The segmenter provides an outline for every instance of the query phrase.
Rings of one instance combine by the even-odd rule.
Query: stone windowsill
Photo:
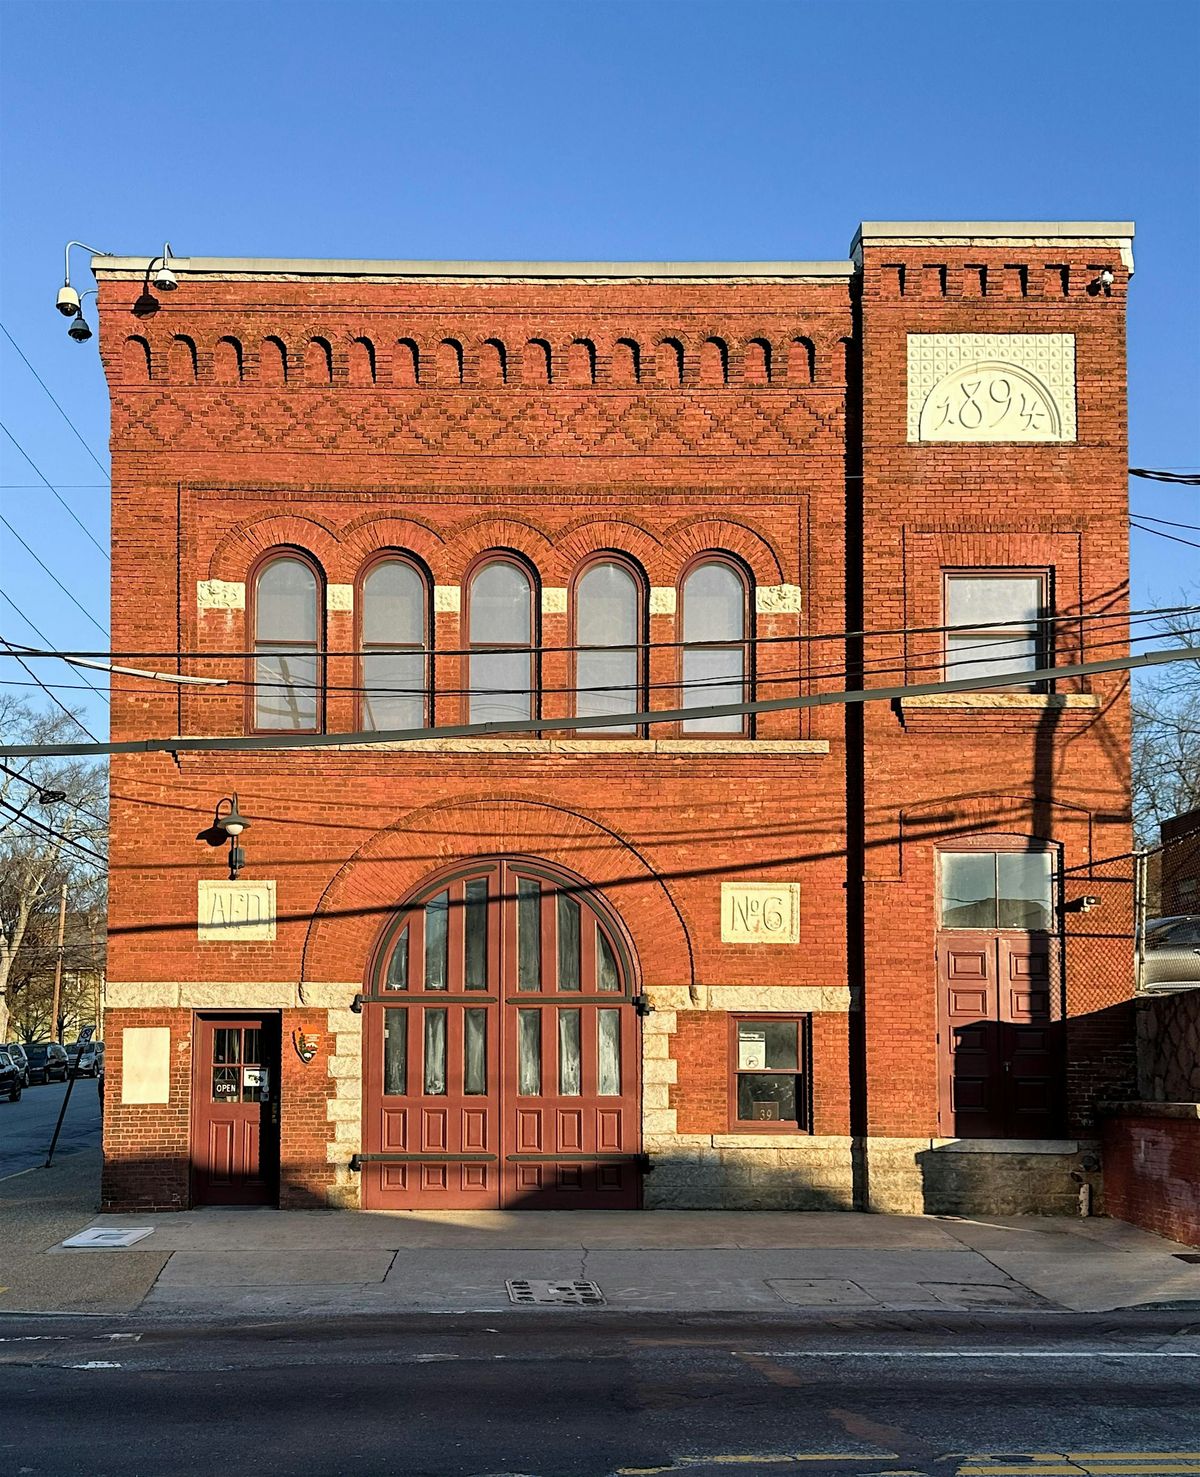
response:
[[[1099,698],[1096,694],[1073,693],[1036,694],[1032,693],[979,692],[964,692],[905,697],[899,700],[902,712],[971,711],[1036,712],[1063,710],[1096,710],[1099,706]]]
[[[452,754],[515,754],[573,756],[635,755],[661,757],[695,757],[732,756],[757,758],[814,757],[826,755],[830,749],[829,740],[785,740],[730,738],[696,739],[682,738],[660,739],[619,738],[607,739],[549,738],[518,736],[510,738],[499,736],[426,739],[366,745],[329,745],[324,752],[374,751]]]

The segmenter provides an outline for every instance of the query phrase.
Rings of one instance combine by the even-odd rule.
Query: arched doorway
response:
[[[364,1000],[364,1122],[362,1164],[364,1209],[631,1208],[640,1202],[639,1039],[632,956],[619,920],[604,900],[581,879],[538,859],[496,858],[451,868],[430,879],[390,922],[374,950]]]

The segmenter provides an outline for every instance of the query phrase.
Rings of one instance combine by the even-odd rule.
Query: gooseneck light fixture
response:
[[[161,291],[174,291],[178,286],[178,280],[170,265],[173,255],[173,250],[169,242],[165,242],[161,257],[152,258],[147,274],[153,274],[151,279],[155,287]]]
[[[68,335],[76,342],[85,342],[93,336],[92,331],[83,314],[82,304],[84,299],[89,296],[97,296],[96,289],[89,289],[79,295],[79,305],[68,328]]]
[[[79,314],[81,303],[80,295],[72,286],[70,280],[70,251],[72,247],[79,247],[90,252],[94,255],[106,256],[112,254],[89,246],[85,243],[78,241],[69,241],[66,246],[64,254],[64,282],[57,295],[56,304],[58,311],[67,317],[74,318]]]
[[[245,864],[245,854],[243,849],[238,843],[238,839],[250,824],[239,812],[237,792],[233,792],[232,796],[222,798],[217,804],[214,819],[214,826],[230,838],[229,862],[230,880],[236,880],[240,871]]]

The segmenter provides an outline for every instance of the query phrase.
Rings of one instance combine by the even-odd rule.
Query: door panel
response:
[[[940,1011],[940,1097],[943,1108],[943,1132],[953,1137],[988,1137],[1003,1134],[1003,1110],[1000,1077],[1000,1051],[995,963],[995,942],[992,936],[943,932],[938,947]]]
[[[454,878],[397,918],[379,962],[378,981],[368,998],[364,1037],[364,1201],[383,1208],[487,1208],[499,1206],[635,1206],[640,1194],[637,1020],[614,938],[586,899],[586,889],[563,882],[539,864],[496,861]]]
[[[278,1182],[280,1033],[278,1016],[197,1017],[194,1034],[192,1105],[192,1196],[194,1204],[272,1204],[278,1200]]]
[[[1047,935],[1001,935],[997,941],[1000,976],[1007,983],[1000,1000],[1003,1053],[1006,1065],[1006,1116],[1009,1135],[1024,1138],[1053,1137],[1059,1130],[1059,1108],[1061,1069],[1061,1023],[1052,1019],[1052,961],[1051,940]]]

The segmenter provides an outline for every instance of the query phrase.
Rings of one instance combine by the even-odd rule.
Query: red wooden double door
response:
[[[280,1018],[275,1013],[259,1015],[198,1016],[194,1029],[191,1146],[193,1203],[201,1205],[259,1205],[275,1203],[278,1199],[279,1127]]]
[[[364,1206],[371,1208],[631,1208],[640,1202],[639,1033],[628,953],[617,920],[586,885],[536,860],[498,859],[437,880],[394,919],[375,958],[364,1006]]]
[[[1056,1008],[1055,967],[1058,940],[1050,932],[990,931],[942,931],[938,945],[940,1010],[941,1128],[947,1136],[1033,1139],[1054,1137],[1062,1131],[1062,1012]]]

